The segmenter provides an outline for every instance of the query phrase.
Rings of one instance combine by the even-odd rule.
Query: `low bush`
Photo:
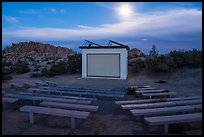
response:
[[[15,65],[15,69],[17,74],[21,74],[26,73],[30,71],[30,68],[29,68],[27,63],[18,63]]]
[[[70,56],[68,60],[69,61],[61,61],[53,65],[52,65],[50,69],[43,69],[41,72],[41,74],[48,77],[57,75],[66,74],[81,73],[81,62],[82,64],[81,59],[82,61],[81,56],[81,54],[77,54],[73,56]]]
[[[33,73],[29,76],[32,77],[42,77],[42,74],[40,73]]]
[[[148,58],[145,63],[146,69],[151,72],[171,72],[175,69],[174,65],[175,67],[173,60],[173,58],[166,56],[162,55],[156,58]]]
[[[145,68],[145,61],[139,60],[135,62],[135,66],[134,67],[133,72],[138,72]]]
[[[128,87],[127,90],[127,94],[130,95],[134,95],[135,93],[135,88]]]

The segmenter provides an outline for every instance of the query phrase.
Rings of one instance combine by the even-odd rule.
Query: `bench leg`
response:
[[[33,124],[34,123],[33,112],[30,112],[29,115],[29,119],[31,124]]]
[[[33,101],[33,105],[37,104],[36,103],[34,99]]]
[[[74,129],[75,129],[75,118],[71,118],[71,128]]]
[[[164,127],[164,134],[168,134],[168,124],[165,124]]]

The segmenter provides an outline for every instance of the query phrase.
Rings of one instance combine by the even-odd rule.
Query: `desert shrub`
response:
[[[190,51],[186,51],[182,50],[178,51],[175,50],[170,52],[169,55],[169,56],[173,57],[174,62],[176,67],[179,68],[184,67],[197,68],[202,66],[202,52],[203,51],[194,49]]]
[[[14,70],[12,64],[8,63],[2,63],[2,81],[6,80],[10,80],[13,78],[9,75],[14,72]]]
[[[44,76],[48,77],[53,76],[50,72],[51,71],[46,68],[43,68],[41,71],[41,75]]]
[[[21,74],[26,73],[30,71],[30,68],[29,68],[27,63],[23,62],[22,63],[18,63],[15,65],[15,69],[17,74]]]
[[[135,88],[128,87],[127,90],[127,94],[130,95],[134,95],[135,93]]]
[[[175,68],[174,62],[172,57],[163,55],[160,56],[155,58],[147,58],[145,64],[145,66],[148,71],[155,72],[172,72]]]
[[[137,60],[134,67],[133,72],[138,72],[145,68],[145,62],[141,60]]]
[[[11,80],[13,78],[9,75],[4,74],[3,76],[2,74],[2,80]]]
[[[184,130],[185,125],[183,123],[179,123],[177,124],[173,124],[169,125],[169,132],[172,133],[178,133]]]
[[[52,76],[56,75],[65,74],[66,72],[66,62],[59,62],[59,63],[52,65],[49,71],[50,75],[54,75]]]
[[[81,67],[82,61],[82,55],[80,54],[75,54],[77,55],[69,56],[69,58],[67,64],[67,72],[72,74],[73,73],[81,73],[81,71],[82,65]]]
[[[61,61],[53,65],[52,65],[50,69],[43,69],[41,72],[42,75],[47,76],[53,76],[57,75],[66,74],[81,73],[81,54],[75,54],[77,55],[70,56],[68,60],[69,61]]]

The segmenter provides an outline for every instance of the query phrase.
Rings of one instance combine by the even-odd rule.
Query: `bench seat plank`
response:
[[[159,114],[169,114],[179,112],[190,112],[195,111],[194,107],[190,106],[176,106],[174,107],[161,108],[147,109],[137,109],[139,110],[135,109],[131,110],[130,111],[133,116],[149,116]]]
[[[2,97],[2,102],[9,103],[14,103],[18,101],[20,99],[7,97]]]
[[[98,106],[88,105],[74,104],[61,103],[55,102],[50,102],[44,101],[40,103],[40,106],[54,107],[58,108],[71,109],[81,110],[88,111],[96,111],[98,110]]]
[[[188,100],[201,99],[201,97],[199,96],[196,96],[192,97],[185,97],[171,98],[167,98],[164,100],[169,101],[177,101],[184,100]]]
[[[38,88],[45,89],[55,90],[68,91],[72,91],[85,92],[96,93],[100,93],[107,94],[105,93],[110,94],[122,94],[123,96],[124,92],[114,91],[108,90],[96,89],[92,89],[86,88],[88,89],[84,88],[69,88],[55,87],[40,87]]]
[[[158,89],[156,90],[142,90],[136,91],[137,94],[148,93],[156,93],[167,92],[169,90],[163,89]]]
[[[37,86],[48,86],[48,84],[44,82],[35,82]]]
[[[56,98],[60,98],[71,99],[82,100],[86,100],[95,101],[98,99],[94,98],[88,98],[84,97],[70,96],[57,95],[47,94],[32,93],[28,92],[21,92],[19,93],[25,95],[40,96],[51,97]]]
[[[44,101],[59,102],[65,103],[69,103],[84,104],[91,104],[91,101],[87,100],[83,100],[69,99],[60,98],[46,97],[39,97]]]
[[[130,88],[150,88],[152,86],[146,85],[142,86],[130,86]]]
[[[176,104],[172,102],[161,102],[157,103],[153,103],[141,104],[135,104],[121,105],[122,109],[127,110],[134,109],[151,108],[162,107],[166,107],[175,106]]]
[[[7,93],[5,96],[5,97],[9,97],[21,99],[28,100],[35,100],[39,101],[43,100],[39,97],[33,96],[23,95],[11,93]]]
[[[73,110],[68,110],[56,108],[41,107],[37,106],[33,106],[25,105],[26,106],[22,106],[20,109],[20,111],[24,112],[28,112],[37,113],[50,115],[57,116],[61,116],[70,117],[82,119],[87,119],[90,114],[90,112],[86,112]]]
[[[49,85],[55,85],[55,86],[59,84],[57,82],[49,81],[44,81]]]
[[[151,98],[153,96],[172,96],[176,95],[176,92],[165,92],[161,93],[142,93],[142,96],[146,97],[150,97]]]
[[[179,101],[175,101],[173,102],[177,104],[175,105],[193,105],[202,103],[202,101],[200,98],[199,100],[197,99],[195,100],[183,100]]]
[[[149,125],[164,125],[164,133],[167,134],[168,132],[168,125],[170,124],[181,123],[185,123],[198,121],[202,121],[202,113],[193,113],[191,114],[184,114],[176,115],[166,116],[162,116],[150,117],[144,118],[145,123],[147,123]]]
[[[87,93],[85,92],[79,92],[67,91],[55,90],[51,89],[53,90],[49,89],[50,90],[45,89],[33,88],[28,88],[30,89],[26,89],[33,92],[35,91],[40,92],[53,93],[58,93],[63,94],[61,93],[66,94],[80,95],[87,95]]]
[[[198,104],[196,105],[189,105],[193,107],[194,107],[195,110],[202,110],[202,104]]]
[[[119,101],[115,101],[115,104],[123,105],[128,104],[136,104],[145,103],[149,103],[157,101],[159,99],[141,99],[137,100],[133,100]]]
[[[197,121],[201,121],[202,119],[202,113],[191,113],[189,114],[180,114],[178,115],[164,116],[148,117],[144,118],[144,121],[150,125],[157,125],[168,124],[188,122]]]
[[[143,90],[155,90],[159,88],[154,87],[149,87],[145,88],[141,87],[142,88],[137,88],[138,91]]]
[[[39,96],[32,96],[28,95],[16,94],[9,93],[4,96],[8,97],[12,97],[20,99],[29,100],[34,100],[43,101],[41,100],[46,101],[60,102],[69,103],[84,104],[91,104],[91,101],[85,100],[68,99],[60,98],[47,97]]]

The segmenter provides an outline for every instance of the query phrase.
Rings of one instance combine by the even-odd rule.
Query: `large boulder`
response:
[[[130,50],[128,54],[130,58],[144,57],[145,56],[143,52],[140,50],[136,48],[134,48]]]

